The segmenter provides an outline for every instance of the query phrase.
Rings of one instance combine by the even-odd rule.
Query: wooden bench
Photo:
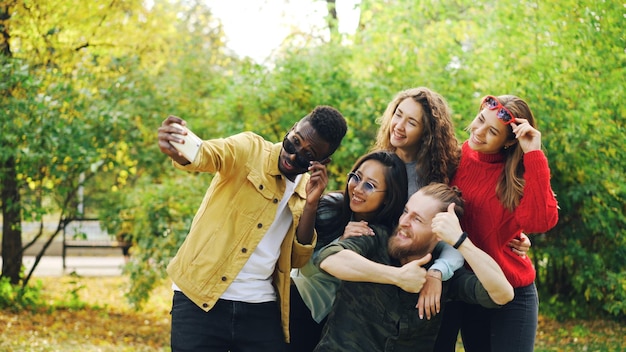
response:
[[[62,257],[63,269],[66,270],[66,262],[67,250],[73,248],[91,249],[102,248],[121,248],[123,255],[127,256],[131,243],[126,241],[121,240],[115,235],[109,235],[105,230],[100,227],[99,219],[83,218],[79,219],[68,220],[63,228],[62,249]]]

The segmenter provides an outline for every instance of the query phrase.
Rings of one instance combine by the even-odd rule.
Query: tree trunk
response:
[[[360,12],[359,19],[357,27],[357,33],[364,30],[366,25],[364,17],[370,9],[370,4],[368,0],[361,0],[360,5],[359,3],[360,8]]]
[[[328,14],[327,19],[327,23],[330,33],[330,41],[338,43],[340,40],[340,36],[338,28],[338,18],[336,8],[336,0],[326,0],[327,4]]]
[[[19,192],[15,156],[12,155],[6,158],[0,166],[1,184],[0,201],[2,205],[3,225],[1,255],[2,253],[2,271],[0,276],[9,278],[12,285],[17,285],[20,280],[20,273],[23,257],[22,252],[21,205],[21,200]],[[10,36],[9,27],[9,22],[11,15],[11,7],[14,3],[3,2],[0,6],[0,55],[8,58],[12,57],[9,40]],[[7,91],[0,91],[0,94],[8,95],[11,88],[9,87]]]
[[[1,195],[3,222],[2,251],[2,277],[9,277],[11,284],[17,285],[20,280],[20,271],[23,260],[22,250],[21,209],[20,196],[18,187],[15,158],[11,155],[2,165],[2,169],[0,173],[2,176],[2,188]]]
[[[8,28],[9,22],[10,16],[11,18],[10,6],[7,2],[3,2],[0,6],[0,55],[8,57],[12,57],[9,43],[10,33]]]

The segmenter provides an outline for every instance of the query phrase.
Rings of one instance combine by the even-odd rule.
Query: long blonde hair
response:
[[[425,87],[416,87],[399,92],[388,105],[384,113],[376,122],[380,124],[375,144],[371,150],[385,150],[395,152],[396,148],[391,145],[390,138],[390,128],[392,118],[399,104],[407,98],[411,98],[422,107],[424,112],[423,121],[423,133],[418,142],[416,158],[417,162],[416,169],[421,184],[426,185],[432,182],[440,182],[448,184],[451,180],[458,166],[460,158],[460,151],[458,141],[455,135],[453,124],[451,120],[451,111],[445,99],[439,94]]]
[[[508,210],[513,211],[520,203],[523,194],[523,190],[525,183],[523,176],[525,170],[523,160],[524,153],[518,142],[508,147],[503,147],[502,151],[505,156],[505,166],[498,180],[496,187],[496,193],[500,201]],[[536,121],[532,112],[527,103],[519,97],[511,95],[503,95],[497,97],[501,104],[507,108],[516,118],[521,118],[526,119],[533,128],[536,128]],[[512,131],[511,124],[507,126],[508,133],[507,140],[514,140],[515,136]]]

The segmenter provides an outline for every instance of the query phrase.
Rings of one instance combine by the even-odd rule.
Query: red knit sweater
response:
[[[508,211],[497,198],[495,190],[498,178],[504,167],[504,154],[485,154],[476,152],[465,142],[462,147],[462,155],[460,165],[451,183],[459,187],[465,200],[465,214],[461,221],[462,228],[466,231],[473,243],[494,258],[500,266],[513,287],[521,287],[531,284],[535,278],[535,270],[528,256],[523,258],[515,254],[507,244],[511,239],[519,238],[521,232],[530,233],[541,233],[549,230],[556,225],[558,219],[557,202],[550,187],[550,172],[547,159],[541,150],[525,153],[524,160],[525,171],[524,176],[525,183],[523,196],[519,205],[513,212]]]

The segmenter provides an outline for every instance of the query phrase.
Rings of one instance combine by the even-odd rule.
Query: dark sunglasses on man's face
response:
[[[295,145],[288,138],[289,132],[285,137],[282,144],[283,148],[288,154],[293,155],[295,154],[295,164],[299,167],[307,170],[313,160],[300,154],[297,150]]]
[[[516,119],[514,115],[505,107],[500,102],[496,97],[488,95],[482,101],[481,106],[482,106],[490,110],[494,110],[498,109],[497,114],[498,119],[500,119],[505,125],[510,123],[515,122]]]

